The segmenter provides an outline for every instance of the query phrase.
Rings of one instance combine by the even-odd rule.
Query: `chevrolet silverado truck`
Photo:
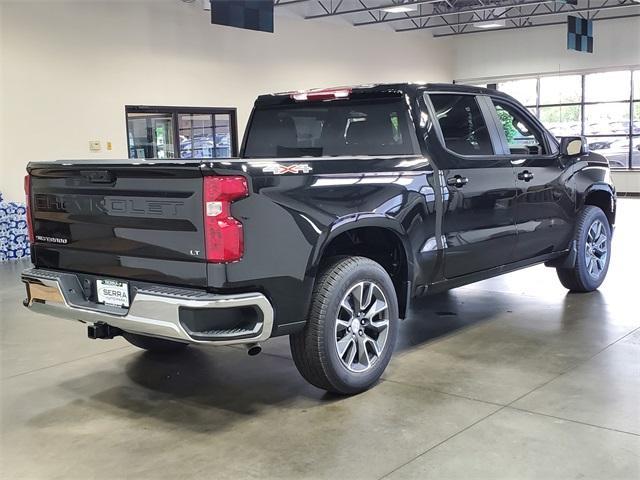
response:
[[[303,377],[317,387],[341,394],[355,394],[373,386],[389,363],[402,319],[413,297],[436,293],[540,263],[555,268],[563,286],[575,292],[593,291],[604,281],[611,256],[611,241],[616,212],[616,196],[606,159],[590,151],[583,137],[554,138],[534,116],[510,96],[493,90],[449,84],[386,84],[262,95],[256,100],[238,159],[30,162],[25,180],[34,266],[21,275],[27,291],[24,305],[32,311],[88,324],[89,338],[112,338],[119,334],[135,346],[167,354],[192,344],[206,346],[245,344],[250,354],[259,353],[261,341],[288,334],[293,360]]]

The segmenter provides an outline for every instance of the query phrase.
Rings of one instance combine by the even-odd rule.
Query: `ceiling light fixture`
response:
[[[504,27],[506,26],[506,20],[504,16],[506,13],[506,8],[497,8],[492,11],[490,18],[486,18],[486,20],[482,22],[474,23],[473,26],[480,29],[488,29]]]
[[[417,9],[417,5],[396,5],[398,6],[394,6],[382,8],[380,10],[387,13],[402,13],[416,11]]]
[[[476,28],[485,29],[504,27],[506,26],[505,20],[492,20],[490,21],[477,23],[472,25]]]

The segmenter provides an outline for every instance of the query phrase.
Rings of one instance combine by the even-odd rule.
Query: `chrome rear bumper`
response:
[[[22,281],[26,284],[27,297],[24,302],[25,306],[35,312],[90,324],[101,322],[128,332],[197,344],[220,345],[261,342],[269,338],[273,327],[273,309],[267,298],[261,293],[247,293],[228,295],[217,295],[200,290],[176,288],[157,285],[149,285],[135,288],[129,309],[98,304],[87,300],[78,277],[74,274],[34,268],[25,270],[22,274]],[[207,309],[212,309],[210,317],[215,317],[217,309],[248,309],[257,309],[256,321],[248,328],[230,328],[195,334],[181,320],[181,309],[187,309],[191,312]]]

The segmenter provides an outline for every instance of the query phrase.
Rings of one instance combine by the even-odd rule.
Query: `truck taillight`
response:
[[[31,201],[31,178],[29,174],[24,177],[24,186],[26,201],[26,219],[27,223],[29,240],[32,245],[34,242],[34,233],[32,220]]]
[[[203,184],[204,218],[205,238],[205,254],[208,262],[225,263],[239,260],[243,255],[244,245],[242,224],[236,219],[231,216],[231,202],[246,197],[249,193],[246,178],[239,176],[205,176]]]

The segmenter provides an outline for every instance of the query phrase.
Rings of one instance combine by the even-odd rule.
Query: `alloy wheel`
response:
[[[386,344],[389,328],[389,307],[388,302],[381,288],[372,281],[364,281],[358,283],[349,289],[341,301],[337,316],[335,330],[335,339],[338,355],[343,365],[352,372],[363,372],[369,370],[381,356]]]
[[[600,220],[595,220],[591,225],[588,232],[585,247],[585,264],[590,276],[594,278],[599,278],[605,268],[608,254],[608,240],[606,230],[603,224]]]

